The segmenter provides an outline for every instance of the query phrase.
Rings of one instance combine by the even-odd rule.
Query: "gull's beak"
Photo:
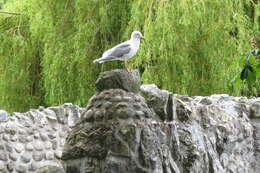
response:
[[[145,37],[143,36],[140,38],[143,40],[145,40]]]

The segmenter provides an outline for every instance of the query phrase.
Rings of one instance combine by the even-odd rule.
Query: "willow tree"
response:
[[[1,71],[0,78],[0,107],[12,111],[24,111],[38,105],[57,105],[66,102],[70,102],[84,106],[89,98],[94,92],[94,83],[100,71],[123,67],[120,62],[110,62],[103,65],[92,64],[93,59],[99,58],[104,50],[128,38],[133,30],[141,30],[144,34],[147,40],[142,43],[140,51],[136,57],[129,62],[132,67],[140,69],[144,83],[155,83],[160,87],[180,94],[203,95],[218,93],[229,93],[238,94],[239,90],[231,91],[227,84],[239,66],[237,60],[249,47],[248,40],[257,28],[255,24],[256,12],[253,16],[253,23],[246,13],[252,5],[250,0],[232,0],[228,1],[210,0],[132,0],[43,0],[8,0],[3,10],[22,14],[14,15],[0,14],[0,67]]]
[[[10,1],[4,6],[4,11],[20,12],[22,15],[1,16],[0,20],[1,24],[0,28],[2,39],[9,40],[9,44],[1,41],[0,45],[1,49],[0,57],[6,64],[0,64],[0,66],[5,73],[0,76],[1,83],[2,85],[0,89],[1,95],[1,107],[9,110],[22,111],[40,104],[45,105],[55,105],[70,102],[81,105],[85,105],[90,96],[94,94],[94,84],[101,67],[93,64],[92,61],[100,56],[102,51],[119,41],[123,31],[121,28],[126,26],[129,16],[130,4],[122,0],[113,1],[103,0],[81,0],[77,1],[73,0],[69,1],[59,0],[42,0],[38,1],[28,0],[23,0],[14,3]],[[110,64],[106,69],[116,67],[118,64]],[[21,76],[19,79],[17,73]]]
[[[244,5],[250,3],[250,1],[240,1],[234,0],[228,1],[206,0],[177,0],[173,1],[161,0],[152,0],[146,1],[138,0],[133,3],[132,14],[129,30],[135,27],[142,28],[145,34],[146,42],[142,46],[139,58],[134,59],[132,65],[139,68],[144,69],[143,80],[147,83],[155,83],[161,87],[177,93],[193,95],[205,95],[217,93],[231,93],[229,86],[228,88],[228,83],[237,70],[238,64],[238,60],[244,52],[247,52],[249,48],[249,42],[253,29],[251,22],[248,18],[244,10]],[[232,93],[238,94],[238,90]]]

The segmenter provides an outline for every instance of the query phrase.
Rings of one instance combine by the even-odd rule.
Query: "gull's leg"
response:
[[[128,69],[127,66],[127,60],[125,60],[124,63],[125,67],[128,73],[129,72],[130,74],[131,70],[132,69]]]
[[[103,64],[104,66],[103,62],[101,65],[101,72],[105,71],[102,69],[104,69]]]

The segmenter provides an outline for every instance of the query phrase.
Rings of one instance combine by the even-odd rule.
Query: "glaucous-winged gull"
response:
[[[144,39],[144,37],[141,32],[137,31],[133,31],[131,35],[131,39],[122,43],[119,44],[110,49],[109,49],[103,53],[102,57],[94,60],[93,62],[96,63],[103,63],[108,61],[112,61],[116,60],[125,61],[126,64],[126,61],[134,56],[137,52],[140,46],[140,39]]]

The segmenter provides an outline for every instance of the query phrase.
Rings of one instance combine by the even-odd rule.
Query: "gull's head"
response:
[[[144,39],[144,37],[140,31],[133,31],[131,35],[131,39],[133,40],[133,39],[137,40]]]

